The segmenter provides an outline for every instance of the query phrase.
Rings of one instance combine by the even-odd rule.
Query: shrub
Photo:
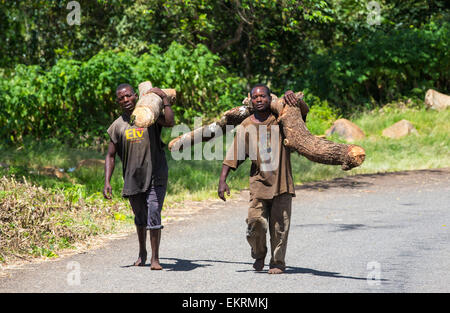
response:
[[[319,97],[312,95],[308,90],[304,90],[305,95],[304,99],[310,108],[310,110],[307,117],[306,124],[307,127],[310,132],[315,135],[320,135],[324,134],[326,130],[330,127],[335,120],[339,118],[339,112],[337,109],[330,107],[330,106],[327,100],[322,101]]]
[[[157,46],[151,46],[149,52],[139,56],[129,51],[118,52],[110,51],[102,51],[84,63],[67,59],[61,59],[47,71],[38,66],[30,66],[18,65],[10,76],[4,78],[0,84],[0,100],[2,104],[0,115],[0,122],[6,126],[1,128],[0,134],[7,143],[23,142],[24,137],[29,136],[37,139],[50,138],[57,138],[70,143],[79,143],[84,141],[88,144],[98,142],[98,138],[106,137],[106,130],[109,125],[120,113],[115,101],[115,87],[121,83],[128,82],[136,88],[140,82],[149,80],[156,86],[163,88],[175,88],[178,93],[178,100],[174,108],[177,122],[193,123],[193,116],[214,117],[221,112],[240,103],[245,87],[242,80],[232,75],[222,66],[218,66],[218,57],[210,52],[205,46],[201,45],[194,49],[189,49],[182,45],[174,43],[164,52]]]

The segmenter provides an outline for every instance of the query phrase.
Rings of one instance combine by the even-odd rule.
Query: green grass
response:
[[[366,150],[368,156],[365,163],[357,171],[364,173],[371,172],[406,170],[449,167],[450,165],[450,141],[448,135],[450,132],[450,111],[448,110],[442,112],[430,111],[423,109],[409,109],[399,110],[393,109],[381,114],[373,115],[365,114],[354,120],[368,135],[366,139],[360,143]],[[406,119],[412,123],[418,131],[417,135],[413,134],[400,139],[391,139],[382,137],[381,134],[383,129],[403,119]]]

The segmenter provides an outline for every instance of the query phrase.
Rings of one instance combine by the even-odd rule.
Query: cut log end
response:
[[[349,170],[355,167],[359,166],[364,162],[365,158],[365,151],[362,147],[355,145],[349,145],[346,161],[342,164],[342,169],[345,170]]]
[[[133,110],[132,119],[134,116],[134,124],[138,127],[148,127],[154,123],[156,119],[156,117],[152,111],[146,107],[136,107],[134,111]]]
[[[168,150],[171,151],[172,151],[172,147],[173,148],[177,141],[179,141],[179,138],[178,137],[173,139],[169,142],[168,146]]]
[[[140,96],[132,115],[132,120],[136,126],[141,127],[148,127],[155,123],[158,118],[163,112],[163,103],[161,98],[156,94],[151,91],[152,87],[152,83],[149,81],[141,82],[138,87]],[[176,89],[162,89],[163,92],[168,96],[169,102],[173,104],[176,98]]]
[[[149,81],[144,81],[146,82],[141,82],[138,86],[138,88],[140,96],[141,96],[149,92],[149,90],[153,87],[151,82]]]

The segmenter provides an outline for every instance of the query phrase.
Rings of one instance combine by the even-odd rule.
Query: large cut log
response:
[[[152,92],[150,92],[152,85],[150,81],[146,81],[139,84],[138,88],[140,97],[133,112],[132,113],[131,117],[134,121],[134,124],[139,127],[148,127],[155,123],[158,118],[162,114],[163,104],[162,100],[159,96]],[[161,89],[168,97],[170,102],[173,103],[176,97],[176,93],[175,89]]]
[[[361,165],[365,158],[365,152],[363,148],[359,146],[336,143],[323,138],[312,135],[307,128],[304,121],[306,117],[307,112],[302,112],[302,108],[309,110],[303,101],[301,108],[286,105],[283,98],[278,98],[272,94],[271,111],[277,116],[285,136],[284,145],[291,149],[296,151],[310,160],[318,163],[334,165],[341,165],[343,170],[349,170],[357,166]],[[247,98],[243,100],[244,105],[225,112],[221,119],[214,123],[204,126],[182,135],[172,140],[169,144],[169,150],[174,151],[182,150],[185,147],[189,147],[195,144],[208,141],[214,137],[219,128],[223,131],[218,134],[224,134],[227,129],[225,125],[238,125],[246,118],[252,114],[254,110],[251,106],[251,101]],[[298,101],[302,101],[303,97],[303,92],[297,92],[295,95]],[[204,136],[205,132],[210,135]]]
[[[278,117],[277,121],[282,125],[282,129],[285,136],[284,145],[289,148],[296,151],[301,155],[314,162],[333,165],[341,165],[342,170],[349,170],[362,164],[365,158],[365,151],[361,146],[336,143],[329,140],[312,135],[307,128],[301,116],[301,108],[284,105],[284,100],[281,98],[276,101],[280,102],[275,106],[279,111]],[[296,93],[297,98],[302,97],[302,93]]]

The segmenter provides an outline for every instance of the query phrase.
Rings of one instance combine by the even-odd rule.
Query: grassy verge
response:
[[[103,200],[102,193],[104,177],[102,165],[75,169],[79,161],[87,159],[104,159],[104,154],[93,149],[74,149],[49,143],[34,143],[30,142],[18,148],[4,147],[0,152],[0,233],[2,239],[0,243],[0,262],[6,262],[15,256],[56,256],[61,249],[71,247],[78,241],[82,241],[91,236],[112,233],[123,227],[132,227],[134,218],[127,202],[120,197],[122,185],[121,165],[118,159],[112,179],[114,202]],[[405,170],[450,167],[450,142],[447,137],[450,132],[450,110],[439,112],[417,108],[400,108],[396,106],[387,106],[381,111],[360,114],[351,119],[366,133],[366,138],[355,143],[365,148],[367,154],[366,159],[362,166],[347,172],[342,171],[339,166],[331,166],[314,163],[297,154],[292,154],[292,165],[295,184],[358,174]],[[169,165],[169,185],[164,209],[183,205],[183,200],[203,200],[217,197],[216,190],[222,162],[218,160],[213,161],[199,160],[175,160],[167,153]],[[399,139],[389,139],[381,136],[381,130],[402,119],[408,119],[416,128],[418,133]],[[228,182],[234,194],[248,186],[249,160],[236,171],[230,174]],[[46,166],[64,170],[64,176],[43,175],[41,169]],[[333,137],[333,141],[341,141],[338,137]],[[164,134],[167,143],[168,133]]]

